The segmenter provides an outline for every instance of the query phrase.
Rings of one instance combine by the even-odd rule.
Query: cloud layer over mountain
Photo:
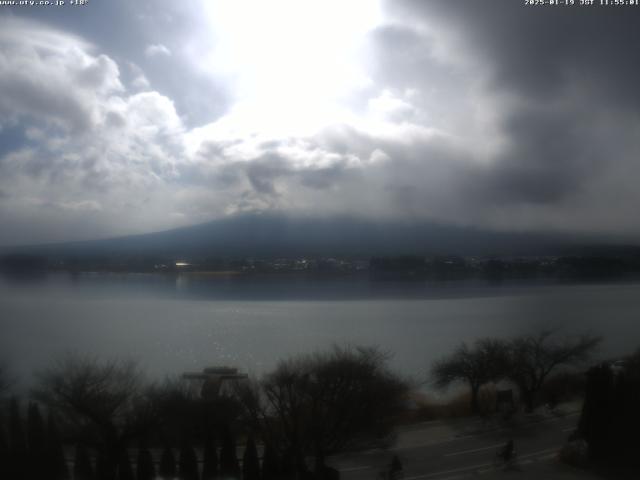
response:
[[[244,212],[280,212],[313,216],[349,215],[378,220],[434,221],[505,230],[583,232],[639,238],[635,212],[640,196],[636,183],[640,173],[640,93],[639,8],[569,7],[533,8],[508,0],[450,2],[407,0],[337,2],[312,0],[302,8],[299,1],[196,1],[190,8],[166,0],[131,2],[117,0],[71,9],[4,8],[0,14],[0,200],[1,244],[85,239],[158,230],[201,222]]]

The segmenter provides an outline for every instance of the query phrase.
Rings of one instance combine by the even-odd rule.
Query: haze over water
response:
[[[23,283],[3,279],[0,285],[0,350],[12,373],[21,378],[23,388],[33,372],[46,367],[56,356],[71,350],[107,358],[131,358],[139,360],[143,368],[154,378],[215,365],[232,365],[259,376],[288,355],[325,348],[335,343],[378,345],[394,354],[391,364],[396,371],[424,381],[432,360],[447,353],[461,341],[486,336],[508,337],[552,328],[567,336],[586,332],[605,335],[598,357],[614,356],[632,351],[637,347],[637,320],[640,309],[640,284],[573,284],[457,282],[373,282],[366,279],[348,280],[294,277],[214,278],[187,276],[85,274],[73,277],[61,274],[47,276],[35,282]]]

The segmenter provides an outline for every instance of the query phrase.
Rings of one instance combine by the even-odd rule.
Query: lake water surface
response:
[[[594,333],[605,336],[600,353],[602,357],[631,351],[640,346],[640,284],[581,284],[450,282],[374,282],[364,278],[349,279],[277,276],[273,277],[226,277],[90,274],[77,275],[57,274],[26,282],[0,280],[0,356],[24,385],[35,371],[44,368],[66,350],[102,356],[136,358],[153,377],[216,365],[232,365],[257,375],[274,367],[278,360],[292,354],[324,348],[336,343],[378,345],[394,354],[391,367],[402,373],[424,380],[431,362],[451,350],[458,342],[484,336],[508,337],[552,327],[565,334]]]

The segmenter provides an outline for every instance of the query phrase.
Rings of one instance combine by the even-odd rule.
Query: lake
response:
[[[31,281],[0,280],[0,356],[25,387],[33,372],[44,368],[63,352],[72,351],[105,357],[134,358],[154,378],[215,365],[233,365],[256,376],[270,369],[288,355],[325,348],[335,343],[377,345],[393,353],[392,368],[423,381],[432,361],[451,350],[459,342],[485,336],[507,337],[552,328],[569,335],[587,332],[605,336],[599,355],[603,357],[629,352],[640,346],[640,284],[572,284],[520,282],[493,284],[477,281],[437,282],[379,282],[364,277],[350,278],[301,277],[284,275],[269,277],[212,277],[189,274],[176,275],[52,274]]]

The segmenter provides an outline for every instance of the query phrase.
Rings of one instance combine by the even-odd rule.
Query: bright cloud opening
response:
[[[206,2],[205,6],[211,26],[212,35],[216,35],[216,48],[208,60],[208,68],[233,78],[237,103],[233,113],[248,131],[266,130],[288,134],[310,132],[343,116],[341,103],[353,90],[366,86],[370,81],[363,68],[360,53],[366,34],[381,22],[380,6],[378,0],[315,0],[302,2],[298,0],[277,0],[266,2],[259,0],[235,0],[223,2]]]

